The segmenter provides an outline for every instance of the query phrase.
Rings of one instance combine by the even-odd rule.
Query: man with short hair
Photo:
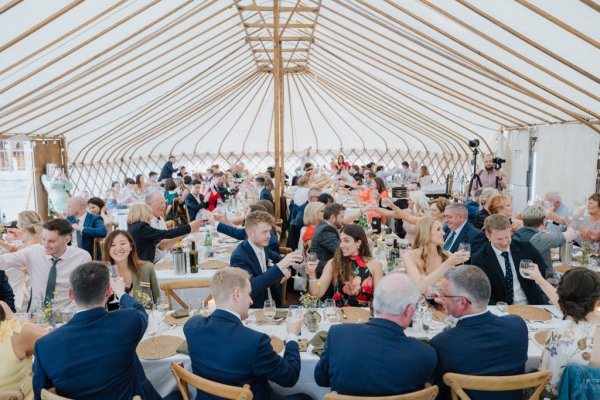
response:
[[[230,192],[226,186],[226,177],[224,173],[222,172],[218,172],[215,176],[216,181],[215,188],[216,190],[220,195],[223,201],[225,201],[229,198]]]
[[[567,228],[566,218],[572,214],[572,210],[567,207],[563,202],[560,193],[555,191],[546,193],[544,201],[552,203],[552,207],[547,215],[546,228],[546,232],[564,232]]]
[[[56,219],[43,224],[42,243],[25,247],[16,252],[0,255],[0,271],[25,266],[27,269],[31,284],[31,296],[28,311],[32,305],[35,309],[51,302],[57,309],[69,310],[73,308],[74,304],[67,294],[69,286],[69,276],[76,267],[91,260],[90,254],[84,250],[68,245],[71,240],[73,229],[70,222],[65,219]]]
[[[238,268],[224,268],[215,273],[211,280],[211,292],[217,308],[209,317],[194,316],[184,326],[184,333],[187,340],[193,372],[207,379],[228,385],[240,387],[246,384],[250,385],[254,398],[258,400],[268,400],[278,398],[270,387],[269,380],[283,387],[293,387],[299,378],[301,364],[297,339],[301,332],[302,319],[287,320],[287,333],[284,356],[280,356],[272,349],[270,336],[247,327],[241,322],[248,317],[249,308],[252,304],[251,286],[247,272]],[[197,399],[211,399],[215,397],[199,391]],[[305,397],[300,395],[295,398]]]
[[[176,163],[176,158],[174,155],[170,155],[168,159],[163,166],[161,170],[160,174],[158,178],[158,182],[160,182],[164,179],[173,178],[173,174],[178,171],[178,168],[175,168],[174,164]]]
[[[319,278],[326,264],[334,255],[340,244],[340,239],[339,232],[343,225],[345,214],[345,207],[337,202],[326,206],[323,211],[323,220],[315,229],[311,243],[311,251],[317,255],[319,262],[317,266],[317,276]]]
[[[314,371],[315,382],[320,386],[331,387],[331,390],[347,396],[389,396],[421,390],[425,383],[432,382],[437,360],[434,349],[418,340],[405,335],[404,330],[410,325],[420,294],[412,280],[405,274],[395,273],[383,277],[376,286],[373,301],[375,317],[365,324],[344,324],[334,325],[330,328],[324,350]]]
[[[444,238],[445,241],[443,247],[446,250],[452,253],[457,251],[460,243],[469,243],[471,247],[471,254],[477,253],[486,243],[486,239],[484,233],[471,225],[468,221],[468,210],[463,204],[453,203],[446,207],[444,213],[445,221],[447,228]]]
[[[547,232],[544,225],[547,214],[552,211],[537,205],[532,205],[526,207],[521,213],[524,226],[515,232],[512,237],[513,239],[526,242],[530,242],[539,252],[542,256],[547,266],[552,266],[550,249],[562,246],[567,242],[572,242],[576,237],[576,231],[570,227],[564,232]]]
[[[509,219],[500,213],[487,217],[484,224],[485,234],[489,241],[480,251],[472,256],[471,263],[482,269],[487,276],[491,285],[491,295],[488,303],[493,305],[500,301],[510,304],[547,304],[543,294],[538,285],[532,280],[523,276],[519,270],[520,261],[526,259],[531,260],[538,266],[542,276],[546,276],[547,266],[539,252],[535,249],[531,243],[512,240],[511,224]]]
[[[281,284],[287,281],[291,275],[290,267],[294,264],[300,264],[303,259],[302,252],[292,252],[283,257],[267,248],[271,235],[271,230],[275,223],[273,216],[263,211],[255,211],[248,214],[245,221],[246,239],[236,247],[231,256],[230,261],[230,266],[241,268],[247,271],[250,276],[250,281],[252,288],[252,295],[253,307],[262,308],[265,300],[274,300],[278,306],[282,304],[281,291]],[[270,261],[273,265],[269,265]]]
[[[68,215],[67,220],[72,224],[73,230],[71,245],[85,250],[93,256],[94,238],[104,238],[107,234],[107,230],[101,215],[93,215],[87,211],[87,200],[82,197],[76,196],[68,199],[67,206]],[[101,257],[101,250],[99,245],[96,253]]]
[[[205,203],[202,194],[202,182],[196,180],[192,182],[192,187],[189,193],[185,199],[185,204],[187,208],[190,220],[191,221],[195,220],[197,215],[200,210],[205,208]]]
[[[257,176],[259,177],[256,177],[254,181],[255,181],[258,197],[259,200],[268,200],[272,202],[274,201],[272,195],[269,190],[265,187],[265,178],[261,176]]]
[[[365,171],[364,176],[364,183],[367,188],[375,188],[375,184],[376,186],[374,179],[377,176],[371,171]]]
[[[440,296],[435,300],[442,304],[449,315],[459,319],[456,327],[436,335],[431,341],[431,345],[436,349],[438,356],[438,365],[436,373],[436,382],[440,387],[439,399],[450,399],[449,388],[443,383],[442,376],[447,372],[483,376],[499,376],[518,375],[524,373],[528,347],[528,332],[526,324],[520,317],[513,315],[497,316],[486,310],[491,292],[490,283],[482,270],[473,265],[460,265],[448,270],[440,284]],[[521,399],[522,391],[506,392],[486,392],[466,390],[467,394],[473,400],[501,400]]]
[[[158,178],[159,174],[158,173],[154,171],[150,171],[148,175],[148,184],[152,184],[153,186],[158,184]]]
[[[480,187],[487,188],[494,188],[500,190],[502,190],[506,188],[509,182],[506,174],[500,170],[496,170],[493,162],[494,156],[493,154],[488,154],[484,156],[484,168],[477,173],[477,178],[473,182],[471,190],[472,193]],[[481,185],[478,183],[481,182]]]
[[[156,191],[148,193],[145,197],[145,203],[151,208],[152,218],[150,224],[154,229],[166,230],[168,229],[164,218],[166,207],[166,203],[163,193]],[[174,247],[181,238],[181,236],[170,239],[163,239],[157,243],[154,258],[154,260],[147,260],[155,263],[159,262],[163,257],[165,251]],[[197,224],[193,219],[189,223]]]
[[[35,398],[39,400],[41,389],[54,387],[61,396],[76,399],[103,400],[108,399],[129,400],[138,395],[145,400],[162,399],[147,379],[136,352],[136,348],[141,340],[148,325],[148,317],[143,306],[125,292],[125,283],[122,277],[110,280],[108,266],[99,262],[89,262],[79,266],[70,273],[68,295],[77,305],[77,311],[69,322],[39,339],[35,345],[33,371],[33,385]],[[109,313],[105,309],[106,302],[113,293],[119,299],[120,309]]]

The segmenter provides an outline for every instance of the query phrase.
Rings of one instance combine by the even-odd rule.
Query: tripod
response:
[[[473,162],[472,160],[473,168],[473,173],[469,184],[467,196],[469,196],[471,193],[474,181],[476,180],[478,184],[478,187],[482,187],[482,183],[480,178],[477,174],[477,155],[479,154],[479,150],[476,146],[474,149],[473,147]]]

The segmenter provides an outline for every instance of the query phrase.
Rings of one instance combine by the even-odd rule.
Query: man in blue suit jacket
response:
[[[16,312],[14,300],[14,294],[5,271],[0,271],[0,301],[4,301],[9,307],[13,312]]]
[[[162,399],[146,378],[136,352],[136,348],[143,336],[148,324],[148,317],[142,305],[135,301],[130,295],[125,293],[125,285],[122,277],[109,281],[109,270],[103,263],[89,262],[79,266],[71,273],[69,295],[75,301],[78,311],[68,323],[38,340],[34,346],[33,383],[35,399],[40,400],[42,388],[55,387],[59,394],[68,398],[94,400],[131,400],[134,395],[139,395],[145,400]],[[109,313],[105,310],[105,305],[112,292],[120,299],[120,310]]]
[[[364,324],[342,324],[332,326],[329,331],[324,351],[314,371],[315,380],[319,386],[329,387],[340,394],[351,396],[388,396],[406,393],[423,389],[425,383],[432,382],[436,366],[437,356],[433,348],[413,338],[407,337],[404,332],[411,322],[420,293],[410,278],[404,274],[391,274],[381,279],[375,288],[374,301],[375,318]]]
[[[271,251],[267,248],[270,238],[270,232],[275,223],[274,219],[269,213],[262,211],[253,211],[246,217],[245,226],[247,239],[240,243],[233,252],[230,259],[230,266],[245,269],[250,276],[250,281],[252,288],[253,307],[262,308],[265,300],[272,299],[278,305],[282,305],[281,292],[281,284],[287,281],[291,275],[290,268],[292,264],[300,264],[303,259],[301,252],[291,252],[283,258],[278,254]],[[269,266],[270,261],[273,265]]]
[[[205,203],[203,197],[201,193],[203,192],[202,183],[199,181],[193,181],[191,190],[185,199],[185,204],[188,210],[189,216],[191,221],[195,220],[197,215],[200,210],[205,208]]]
[[[246,240],[248,236],[245,229],[229,225],[227,223],[221,222],[221,217],[215,214],[215,220],[219,221],[216,227],[216,229],[218,232],[239,240]],[[280,255],[279,243],[275,231],[271,228],[270,236],[268,244],[266,248],[272,252]]]
[[[301,331],[302,319],[288,320],[284,357],[279,356],[272,348],[269,336],[244,326],[242,321],[248,317],[248,311],[252,301],[250,294],[251,287],[248,280],[249,276],[245,271],[237,268],[224,268],[214,275],[211,282],[211,289],[217,308],[208,318],[198,316],[191,318],[184,326],[184,333],[187,340],[193,372],[207,379],[228,385],[241,386],[249,384],[255,400],[267,400],[277,398],[267,381],[271,381],[285,387],[293,387],[299,378],[301,364],[297,339]],[[196,399],[217,399],[219,398],[200,391]]]
[[[439,361],[436,376],[436,382],[440,387],[439,399],[450,399],[449,388],[442,383],[443,373],[452,372],[471,375],[490,376],[499,376],[516,375],[524,373],[528,347],[528,332],[526,324],[520,317],[513,315],[497,316],[486,310],[491,291],[490,284],[484,272],[478,267],[471,265],[460,265],[447,271],[441,283],[441,295],[438,299],[444,306],[449,315],[459,319],[456,327],[436,335],[431,342],[438,354]],[[522,398],[522,391],[500,392],[466,391],[472,400],[516,400]]]
[[[72,224],[74,231],[74,240],[79,248],[85,250],[93,257],[93,248],[94,238],[103,238],[108,234],[102,216],[90,214],[87,210],[87,201],[82,197],[70,197],[68,201],[67,207],[69,215],[66,219]],[[97,255],[100,255],[99,250]]]
[[[176,157],[172,155],[170,155],[168,159],[165,163],[161,169],[161,170],[160,174],[158,178],[158,182],[160,182],[165,179],[169,178],[173,178],[173,174],[179,170],[180,169],[173,167],[176,162]]]
[[[487,242],[485,235],[482,231],[475,228],[467,221],[468,213],[467,208],[462,204],[454,203],[447,206],[444,212],[445,220],[448,228],[444,237],[445,242],[443,248],[452,253],[457,251],[460,243],[466,242],[470,244],[472,255],[478,252]]]

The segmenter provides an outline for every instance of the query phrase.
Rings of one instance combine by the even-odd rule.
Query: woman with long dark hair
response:
[[[136,294],[138,292],[147,294],[154,303],[160,296],[160,290],[153,263],[140,260],[137,254],[135,242],[133,238],[128,232],[121,230],[115,230],[108,235],[104,241],[103,256],[103,261],[107,262],[117,267],[118,275],[124,279],[127,294],[128,293]],[[110,311],[112,304],[118,309],[118,304],[114,304],[109,302],[108,306]]]
[[[340,245],[333,258],[325,266],[320,279],[316,279],[316,267],[307,267],[307,273],[309,277],[309,292],[319,298],[325,295],[331,285],[333,290],[333,299],[338,307],[351,306],[363,307],[371,305],[373,298],[374,288],[379,279],[383,277],[383,271],[382,264],[371,256],[367,237],[363,228],[355,224],[343,226],[340,233]]]

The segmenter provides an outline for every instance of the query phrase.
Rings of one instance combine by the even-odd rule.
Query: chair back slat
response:
[[[529,400],[539,400],[541,394],[551,378],[551,371],[547,370],[541,370],[532,373],[508,376],[480,376],[466,375],[455,373],[445,373],[442,380],[450,387],[452,400],[470,400],[470,397],[466,394],[465,390],[491,391],[508,391],[535,388],[534,392],[529,398]]]
[[[198,278],[200,279],[164,281],[160,284],[160,288],[165,292],[165,297],[170,310],[174,309],[173,308],[172,300],[174,299],[181,307],[185,309],[189,308],[187,304],[176,292],[175,294],[175,290],[181,289],[210,288],[210,278]]]
[[[433,400],[437,397],[439,390],[438,385],[429,386],[424,389],[414,392],[403,394],[387,396],[352,396],[340,394],[334,391],[325,395],[324,399],[327,400]]]
[[[212,381],[194,374],[188,371],[184,368],[182,363],[171,362],[171,369],[180,390],[184,399],[185,400],[189,400],[189,391],[187,387],[187,383],[206,393],[226,399],[233,400],[252,400],[254,395],[247,384],[242,387],[231,386]]]

